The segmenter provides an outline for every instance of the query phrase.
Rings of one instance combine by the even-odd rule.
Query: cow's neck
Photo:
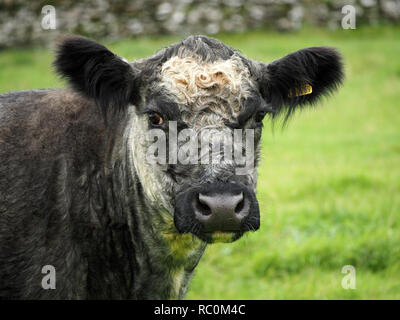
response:
[[[195,268],[205,249],[206,245],[192,235],[179,235],[173,224],[173,217],[169,213],[161,212],[147,201],[141,183],[127,160],[127,155],[121,148],[118,155],[108,166],[104,175],[107,188],[103,190],[107,218],[103,218],[104,230],[101,235],[96,235],[96,243],[89,266],[89,279],[88,283],[94,297],[103,297],[104,292],[113,297],[122,298],[153,299],[177,299],[182,298]]]

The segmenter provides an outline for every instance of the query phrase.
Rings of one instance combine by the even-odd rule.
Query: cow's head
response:
[[[157,208],[167,221],[174,221],[174,230],[180,233],[191,233],[207,242],[237,240],[244,232],[258,229],[260,221],[258,203],[256,197],[257,168],[263,117],[267,115],[273,117],[282,113],[288,116],[302,106],[314,103],[337,88],[343,77],[340,55],[335,49],[324,47],[306,48],[267,64],[245,58],[235,50],[216,40],[201,36],[190,36],[184,40],[160,51],[152,57],[129,63],[115,55],[103,46],[87,39],[79,37],[66,38],[59,47],[55,65],[59,73],[67,78],[74,89],[95,100],[103,112],[106,122],[116,114],[122,115],[126,123],[125,131],[131,164],[144,189],[148,201]]]

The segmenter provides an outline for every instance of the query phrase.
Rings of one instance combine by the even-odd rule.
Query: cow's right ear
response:
[[[287,119],[295,110],[307,105],[312,105],[319,101],[323,96],[327,96],[338,89],[342,82],[344,77],[343,67],[341,55],[336,49],[328,47],[313,47],[303,49],[290,54],[280,59],[267,64],[259,63],[258,69],[259,75],[258,81],[261,94],[271,107],[273,113],[278,114],[284,111]]]
[[[68,80],[69,84],[76,90],[95,100],[102,110],[105,115],[110,111],[118,111],[124,108],[131,103],[135,103],[138,97],[140,82],[140,71],[130,64],[126,62],[102,45],[86,38],[77,36],[70,36],[63,39],[56,50],[56,58],[53,64],[60,75]]]

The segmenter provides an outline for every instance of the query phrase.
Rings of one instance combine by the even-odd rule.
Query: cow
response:
[[[195,268],[208,244],[216,242],[233,242],[249,231],[256,231],[260,225],[259,205],[256,198],[257,168],[259,161],[260,141],[264,117],[287,119],[296,110],[308,105],[313,105],[336,90],[343,81],[342,57],[336,49],[328,47],[305,48],[266,64],[248,58],[236,50],[215,39],[204,36],[190,36],[159,51],[151,57],[129,62],[113,53],[101,44],[81,36],[66,36],[58,43],[54,65],[57,73],[68,81],[68,89],[45,89],[13,92],[0,95],[0,297],[4,299],[180,299],[184,297]],[[253,153],[248,169],[238,174],[239,163],[221,156],[218,161],[183,163],[171,160],[175,144],[169,144],[174,131],[169,127],[174,127],[177,134],[188,128],[197,134],[208,128],[215,130],[211,137],[219,139],[234,132],[253,132]],[[149,149],[156,142],[148,137],[149,132],[165,133],[167,160],[150,162]],[[156,158],[162,153],[161,149],[152,155]],[[215,151],[207,151],[202,154],[211,155]],[[184,142],[178,140],[176,148]],[[246,152],[243,145],[238,150]]]

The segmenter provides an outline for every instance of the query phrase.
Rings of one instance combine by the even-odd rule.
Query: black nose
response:
[[[254,190],[246,185],[239,183],[229,183],[215,182],[213,183],[208,183],[186,189],[185,191],[179,192],[175,198],[174,224],[178,232],[182,234],[187,233],[192,233],[204,241],[210,243],[214,242],[216,236],[227,236],[227,234],[219,235],[215,232],[219,231],[223,233],[233,233],[232,241],[239,239],[246,231],[256,231],[260,226],[260,220],[259,207]]]
[[[194,197],[193,209],[197,220],[203,225],[204,232],[213,232],[217,231],[232,232],[239,231],[243,221],[248,215],[250,210],[250,205],[249,200],[245,197],[243,192],[233,194],[229,192],[208,193],[198,193],[198,195]]]

